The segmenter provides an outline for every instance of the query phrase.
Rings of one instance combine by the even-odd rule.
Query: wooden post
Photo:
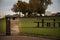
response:
[[[42,19],[42,27],[44,27],[44,19]]]
[[[39,21],[37,25],[38,27],[39,29]]]
[[[50,23],[47,23],[47,27],[50,27]]]
[[[39,23],[41,22],[35,22],[33,23],[37,23],[37,27],[39,28]]]
[[[59,28],[60,26],[60,21],[59,23]]]
[[[50,28],[50,24],[49,22],[49,26]]]
[[[54,29],[55,27],[55,18],[53,22],[54,24]]]
[[[48,28],[48,24],[47,22],[47,26]]]
[[[10,28],[10,18],[8,17],[6,17],[6,35],[11,35]]]

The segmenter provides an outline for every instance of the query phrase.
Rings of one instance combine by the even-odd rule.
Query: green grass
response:
[[[4,33],[6,30],[6,26],[5,19],[0,19],[0,33]]]
[[[37,34],[42,35],[46,35],[53,36],[60,37],[60,28],[22,28],[21,34],[22,33],[33,34],[39,35]]]
[[[47,28],[46,23],[43,25],[46,27],[42,28],[42,24],[40,22],[40,28],[37,28],[37,24],[33,22],[37,21],[37,20],[36,18],[23,18],[21,19],[20,20],[19,24],[20,28],[19,26],[20,32],[21,33],[31,34],[42,35],[46,35],[53,36],[60,37],[60,29],[58,25],[58,23],[56,23],[56,28],[53,27],[53,23],[52,22],[50,28]],[[45,20],[45,22],[48,21],[54,21],[52,20]],[[39,21],[41,21],[41,19],[38,20]],[[57,19],[56,21],[58,21]]]
[[[40,28],[37,28],[37,24],[33,22],[38,21],[41,21],[42,18],[39,18],[39,20],[36,19],[38,18],[20,18],[19,25],[20,34],[21,33],[31,34],[42,35],[46,35],[53,36],[60,37],[60,29],[58,25],[58,23],[56,23],[56,28],[53,27],[53,23],[51,23],[51,27],[49,28],[47,28],[46,23],[43,25],[46,27],[42,28],[42,24],[40,22]],[[5,19],[0,19],[0,34],[2,32],[6,32],[6,24]],[[56,18],[56,22],[59,21],[60,21],[60,20],[57,20],[60,18]],[[45,23],[47,21],[54,21],[52,20],[45,20]]]

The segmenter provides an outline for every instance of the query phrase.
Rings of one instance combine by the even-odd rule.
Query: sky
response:
[[[47,11],[56,12],[60,12],[60,0],[52,0],[53,4],[48,6]]]
[[[0,17],[1,17],[7,14],[14,14],[16,12],[12,12],[11,9],[15,3],[17,3],[18,0],[0,0]],[[52,0],[53,4],[48,6],[47,11],[56,12],[60,12],[60,0]],[[28,0],[22,0],[28,3],[30,1]]]

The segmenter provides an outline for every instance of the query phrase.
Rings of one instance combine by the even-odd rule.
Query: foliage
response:
[[[28,4],[26,2],[18,1],[17,5],[21,13],[22,12],[26,12],[28,7]]]
[[[46,12],[44,11],[46,10],[49,4],[50,6],[52,2],[50,1],[52,0],[30,0],[29,3],[30,7],[29,5],[31,11],[33,12],[37,12],[41,14]]]
[[[12,11],[15,12],[21,12],[25,14],[27,12],[28,8],[28,4],[26,2],[18,1],[17,3],[13,5]]]
[[[16,4],[14,4],[12,9],[10,9],[14,12],[19,12],[18,8]]]
[[[31,16],[32,14],[32,12],[36,12],[42,14],[43,13],[44,14],[46,9],[49,7],[47,6],[52,4],[51,0],[30,0],[29,3],[24,2],[20,1],[19,1],[15,4],[13,6],[12,10],[15,12],[21,12],[26,15],[26,12],[28,12],[28,16]]]

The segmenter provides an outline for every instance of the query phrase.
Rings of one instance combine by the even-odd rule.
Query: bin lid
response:
[[[13,17],[17,18],[20,16],[12,15],[7,15],[4,17],[9,18],[15,18]]]

